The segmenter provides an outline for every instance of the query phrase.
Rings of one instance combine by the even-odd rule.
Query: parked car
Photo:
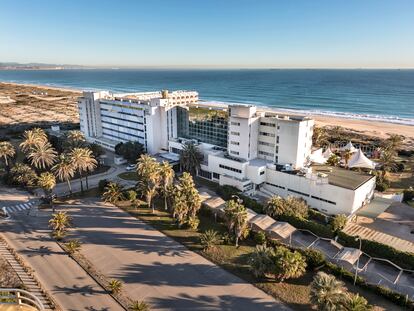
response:
[[[127,171],[132,171],[136,169],[136,165],[134,164],[129,164],[126,168]]]

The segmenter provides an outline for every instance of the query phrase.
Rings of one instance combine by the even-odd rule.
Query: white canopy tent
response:
[[[313,152],[312,153],[309,157],[309,160],[314,163],[320,164],[324,164],[327,160],[328,159],[324,157],[322,152],[322,148],[319,149]]]
[[[352,156],[349,161],[348,163],[348,167],[351,168],[364,168],[375,169],[375,163],[367,158],[361,150],[362,149],[358,149]]]
[[[329,159],[330,157],[333,153],[330,148],[331,147],[328,147],[323,154],[322,154],[325,159]]]
[[[345,151],[356,152],[357,150],[353,145],[351,141],[347,144],[347,145],[341,148],[340,147],[340,151]]]

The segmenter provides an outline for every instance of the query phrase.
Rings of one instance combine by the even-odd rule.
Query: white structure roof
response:
[[[269,229],[276,221],[272,218],[266,215],[260,214],[259,214],[253,218],[249,221],[250,224],[260,230],[265,231]]]
[[[206,207],[212,210],[215,210],[224,208],[225,202],[222,198],[218,197],[211,197],[203,202],[203,205],[204,203]]]
[[[331,147],[328,147],[323,154],[322,154],[325,159],[329,159],[329,158],[333,153],[330,148]]]
[[[350,263],[352,265],[356,262],[363,252],[359,250],[359,249],[347,247],[343,247],[341,251],[337,254],[336,259]]]
[[[253,218],[257,216],[257,213],[250,209],[247,209],[247,220],[248,222]]]
[[[358,150],[353,146],[353,145],[351,141],[347,144],[347,145],[341,148],[340,147],[340,151],[349,151],[354,152]]]
[[[374,169],[375,167],[375,163],[367,158],[361,150],[362,149],[358,149],[352,156],[349,161],[348,163],[348,167],[351,168],[365,168]]]
[[[324,157],[322,152],[322,148],[319,149],[313,152],[312,153],[309,158],[311,162],[319,164],[324,164],[326,162],[327,158]]]
[[[296,231],[296,228],[286,222],[282,222],[278,221],[269,227],[268,231],[270,235],[275,235],[283,239],[287,239],[292,233]]]

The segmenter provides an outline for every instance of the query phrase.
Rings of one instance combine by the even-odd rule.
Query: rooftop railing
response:
[[[23,306],[28,308],[28,310],[32,310],[45,311],[44,307],[40,300],[35,296],[29,292],[21,289],[9,288],[0,288],[0,305],[10,305]]]

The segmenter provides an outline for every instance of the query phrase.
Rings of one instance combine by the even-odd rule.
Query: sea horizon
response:
[[[32,70],[8,70],[0,71],[0,82],[7,82],[66,88],[78,90],[107,90],[113,92],[131,92],[184,89],[197,91],[201,100],[206,102],[251,104],[291,113],[295,113],[394,123],[414,126],[414,69],[316,69],[312,68],[298,69],[294,68],[290,69],[275,68],[261,69],[240,68],[236,69],[164,69],[124,69],[89,69]]]

